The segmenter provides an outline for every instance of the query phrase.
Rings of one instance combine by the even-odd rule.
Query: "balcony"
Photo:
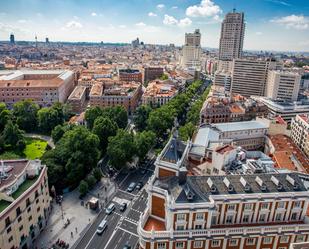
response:
[[[218,227],[210,229],[194,230],[164,230],[165,228],[164,222],[158,220],[152,217],[150,217],[148,211],[141,217],[138,227],[138,233],[143,240],[148,240],[168,238],[186,238],[205,237],[212,238],[213,236],[246,235],[276,233],[300,233],[300,234],[304,231],[309,231],[309,217],[306,217],[304,221],[301,222],[287,223],[259,224],[233,225]]]

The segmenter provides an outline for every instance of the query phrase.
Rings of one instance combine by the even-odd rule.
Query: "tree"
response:
[[[7,122],[12,119],[12,115],[10,111],[7,109],[5,104],[4,103],[0,103],[0,133],[2,132]]]
[[[167,74],[163,74],[160,76],[160,80],[167,80],[168,79],[168,75]]]
[[[113,107],[107,108],[104,110],[108,117],[115,122],[118,126],[118,127],[123,129],[127,126],[128,122],[128,117],[127,112],[123,106],[117,106]]]
[[[39,106],[31,100],[22,100],[24,101],[17,102],[13,107],[13,116],[15,117],[16,121],[16,122],[20,128],[21,129],[26,131],[27,132],[31,132],[35,130],[37,126],[37,113],[39,109]]]
[[[99,116],[103,116],[104,112],[102,108],[98,107],[92,107],[88,109],[85,114],[85,119],[87,123],[88,128],[91,129],[93,128],[93,126],[95,119],[99,117]]]
[[[81,196],[85,196],[87,193],[89,189],[88,183],[84,180],[82,180],[79,185],[79,192]]]
[[[109,118],[101,116],[95,120],[93,127],[92,132],[98,136],[100,140],[100,148],[102,152],[105,152],[108,144],[108,138],[111,136],[115,136],[118,128],[117,124]]]
[[[52,130],[51,135],[52,138],[54,143],[56,143],[61,139],[65,132],[69,129],[67,125],[58,125]]]
[[[21,140],[24,140],[23,132],[20,130],[17,124],[13,124],[13,122],[12,121],[8,121],[4,129],[2,136],[3,141],[6,147],[16,148],[17,143]]]
[[[137,133],[134,138],[135,143],[136,151],[137,154],[140,159],[144,158],[148,152],[155,143],[156,137],[155,133],[151,131],[142,131],[144,132]]]
[[[109,157],[111,165],[116,168],[119,169],[125,166],[126,162],[130,161],[135,153],[135,147],[133,134],[130,133],[120,128],[117,132],[116,136],[110,137],[109,139],[109,143],[107,149],[107,154]]]
[[[143,105],[139,107],[136,110],[134,119],[134,123],[137,129],[141,131],[145,130],[147,126],[147,120],[149,117],[150,112],[151,114],[152,108],[148,105]]]
[[[96,181],[102,180],[101,179],[102,175],[101,171],[97,166],[95,169],[94,167],[93,174],[94,178],[95,176]]]
[[[182,125],[179,129],[179,134],[182,140],[185,141],[191,138],[195,130],[195,127],[193,123],[192,122],[188,122],[190,123],[186,123],[183,127]]]
[[[95,177],[93,175],[89,175],[86,179],[87,184],[88,182],[89,189],[92,189],[97,181]]]
[[[51,108],[43,108],[39,110],[37,115],[38,117],[38,126],[40,130],[44,133],[45,133],[49,134],[53,128],[59,124],[60,124],[64,121],[59,117],[58,113],[59,114],[55,109]]]

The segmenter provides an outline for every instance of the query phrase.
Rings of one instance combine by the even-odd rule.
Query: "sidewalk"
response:
[[[81,206],[81,199],[79,199],[79,193],[77,189],[69,193],[63,195],[62,209],[61,211],[61,206],[53,202],[53,209],[48,220],[48,223],[46,227],[36,240],[34,244],[34,248],[46,249],[49,248],[59,239],[69,243],[70,247],[78,240],[83,232],[94,220],[97,216],[98,210],[95,211],[87,208],[85,204]],[[113,194],[115,190],[114,184],[110,183],[109,179],[102,179],[90,193],[82,200],[86,203],[93,196],[99,199],[100,205],[104,205],[107,197],[107,201]],[[68,218],[70,220],[70,224],[64,229],[64,225]],[[105,192],[105,186],[107,187]]]

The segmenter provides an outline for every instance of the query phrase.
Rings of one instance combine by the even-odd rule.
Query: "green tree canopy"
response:
[[[22,100],[24,101],[17,102],[13,107],[13,116],[15,117],[16,121],[16,122],[20,128],[21,129],[26,131],[27,132],[31,132],[35,130],[37,126],[37,113],[39,109],[39,106],[31,100]]]
[[[88,183],[84,180],[82,180],[79,185],[79,192],[81,196],[85,196],[87,193],[89,189],[89,187]]]
[[[128,122],[128,117],[127,112],[123,106],[114,106],[116,107],[112,107],[104,109],[105,112],[107,116],[117,124],[119,128],[123,128],[123,129],[127,126]]]
[[[12,113],[7,109],[5,104],[4,103],[0,103],[0,133],[2,132],[7,122],[12,119]]]
[[[92,130],[94,134],[95,134],[99,137],[100,141],[100,147],[101,151],[105,152],[108,144],[108,138],[111,136],[115,136],[118,128],[117,124],[109,118],[107,117],[100,116],[95,120],[94,125]]]
[[[12,148],[17,148],[18,143],[22,143],[19,141],[23,141],[24,139],[23,133],[19,128],[17,124],[13,124],[13,122],[12,121],[8,121],[7,124],[6,124],[2,134],[3,144],[4,142],[5,146]]]
[[[190,122],[186,123],[183,127],[182,125],[179,129],[179,134],[182,140],[185,141],[189,139],[191,139],[192,136],[194,132],[196,127],[195,126],[192,122]]]
[[[151,114],[152,108],[148,105],[140,105],[136,110],[134,119],[134,123],[136,128],[141,131],[145,130],[147,126],[147,120],[149,117],[150,112]]]
[[[109,138],[109,143],[107,149],[107,154],[109,157],[111,165],[116,168],[119,169],[125,166],[126,162],[130,161],[134,155],[135,153],[135,147],[134,138],[133,134],[122,129],[119,129],[116,135],[112,137]]]
[[[85,114],[85,119],[87,123],[88,128],[91,129],[93,128],[94,122],[99,116],[103,116],[104,112],[102,108],[98,107],[92,107],[88,109]]]
[[[134,138],[136,150],[136,153],[140,159],[143,159],[151,148],[155,143],[156,139],[156,136],[154,132],[150,131],[142,131],[144,132],[137,133]]]

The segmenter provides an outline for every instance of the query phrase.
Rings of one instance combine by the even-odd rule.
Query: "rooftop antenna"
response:
[[[37,45],[37,35],[35,33],[35,45],[37,48],[38,43]]]
[[[237,12],[236,11],[236,3],[234,1],[233,13]]]

